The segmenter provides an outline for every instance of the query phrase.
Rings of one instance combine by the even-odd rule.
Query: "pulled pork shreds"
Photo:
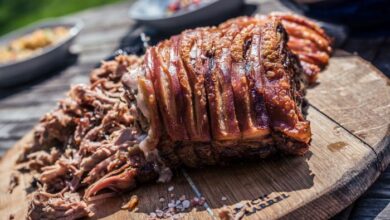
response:
[[[134,119],[137,112],[135,105],[135,96],[126,91],[121,82],[121,77],[131,65],[139,65],[141,58],[133,56],[119,56],[111,61],[103,62],[101,67],[93,71],[91,75],[91,85],[76,85],[72,86],[67,98],[60,101],[58,109],[53,112],[46,114],[35,128],[34,139],[33,143],[25,148],[23,153],[19,159],[20,169],[31,170],[40,182],[38,191],[34,193],[29,209],[28,218],[33,219],[74,219],[91,215],[91,211],[86,201],[84,201],[76,191],[81,187],[86,188],[85,198],[89,203],[98,200],[94,196],[100,191],[107,188],[114,190],[128,189],[136,186],[136,181],[147,181],[158,177],[154,172],[155,164],[146,162],[142,152],[133,147],[139,145],[141,133],[146,133]],[[143,174],[141,178],[135,179],[139,172]]]

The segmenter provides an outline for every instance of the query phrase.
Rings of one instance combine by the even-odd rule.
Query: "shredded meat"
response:
[[[56,194],[52,194],[42,191],[38,191],[33,194],[33,197],[30,203],[29,208],[28,219],[57,219],[55,220],[62,219],[60,220],[76,219],[84,217],[91,217],[93,214],[88,206],[86,202],[82,201],[78,193],[62,192]]]
[[[296,155],[307,153],[311,137],[310,123],[304,118],[301,109],[306,79],[312,82],[316,73],[327,64],[330,52],[329,39],[317,25],[298,16],[289,14],[272,14],[265,17],[250,18],[244,17],[230,20],[217,27],[209,27],[187,30],[146,50],[143,57],[119,55],[113,61],[106,61],[91,73],[90,85],[73,85],[66,98],[60,101],[57,109],[45,115],[35,129],[33,143],[25,148],[19,160],[20,166],[37,174],[38,190],[34,193],[29,209],[29,219],[73,219],[91,215],[89,203],[110,195],[109,191],[126,191],[149,181],[168,181],[172,175],[171,170],[182,165],[194,167],[227,163],[244,158],[263,158],[278,152]],[[298,34],[299,30],[308,34]]]

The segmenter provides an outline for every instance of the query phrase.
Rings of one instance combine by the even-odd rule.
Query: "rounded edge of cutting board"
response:
[[[306,219],[328,219],[334,216],[346,208],[359,198],[378,178],[382,172],[378,168],[378,160],[373,151],[362,160],[366,162],[358,168],[346,172],[343,176],[330,190],[297,209],[293,210],[286,215],[281,217],[284,219],[298,219],[303,217]]]
[[[368,61],[357,55],[338,49],[330,60],[331,63],[339,57],[351,57],[344,60],[349,66],[355,59],[359,64],[358,68],[346,71],[351,76],[350,83],[356,85],[365,83],[366,85],[355,93],[362,92],[358,94],[354,96],[360,96],[361,100],[358,106],[368,114],[359,116],[356,109],[351,109],[351,115],[355,115],[355,120],[360,120],[359,124],[373,130],[371,132],[363,133],[355,128],[356,124],[350,123],[350,121],[345,119],[346,117],[335,110],[338,108],[321,103],[328,93],[323,96],[314,93],[322,93],[327,89],[333,89],[327,86],[323,89],[317,87],[321,87],[321,81],[319,86],[308,90],[308,96],[310,96],[310,92],[314,91],[312,95],[318,97],[319,102],[313,104],[313,106],[322,112],[333,120],[337,122],[362,142],[370,146],[377,155],[380,169],[382,172],[390,163],[390,79],[382,72]],[[326,71],[319,76],[322,83],[325,81],[332,83],[332,87],[341,85],[333,85],[333,82],[337,81],[336,84],[340,81],[344,81],[344,79],[339,80],[337,79],[338,73],[334,74],[333,76]],[[380,116],[375,112],[376,108],[381,108],[384,115]],[[383,121],[380,128],[374,128],[378,125],[373,123]],[[368,105],[373,101],[375,101],[375,106]],[[357,117],[366,118],[370,118],[365,120]],[[368,93],[373,91],[374,95]],[[360,77],[355,77],[356,75],[360,75]],[[362,83],[359,81],[368,81]],[[340,70],[341,74],[344,70]],[[356,73],[352,71],[356,69]],[[331,94],[329,98],[333,98]],[[367,96],[366,98],[362,96]]]
[[[389,119],[385,134],[382,138],[382,139],[378,141],[378,143],[373,145],[372,147],[375,152],[376,152],[378,159],[380,163],[380,171],[382,172],[387,168],[390,163],[390,101],[388,102],[389,106],[387,109],[388,113],[387,114]],[[388,94],[390,98],[390,78],[389,78],[382,72],[376,67],[369,62],[365,60],[361,57],[360,56],[356,56],[356,58],[366,65],[373,71],[386,83],[386,87],[389,92]]]
[[[379,90],[383,89],[384,96],[388,90],[387,103],[388,107],[385,113],[388,117],[388,120],[384,122],[388,125],[387,126],[384,133],[377,136],[376,144],[370,144],[365,140],[365,136],[358,135],[353,129],[350,130],[341,123],[340,125],[347,131],[357,139],[361,141],[363,145],[365,145],[372,149],[372,154],[368,155],[366,160],[362,160],[367,163],[361,165],[359,169],[348,171],[336,186],[336,187],[319,198],[312,201],[301,208],[293,211],[283,217],[290,218],[302,217],[304,214],[306,218],[311,210],[320,209],[324,209],[324,200],[326,203],[329,198],[334,201],[338,201],[340,206],[334,206],[337,204],[332,204],[332,207],[327,207],[336,211],[327,216],[321,216],[328,218],[335,215],[351,204],[365,192],[378,178],[390,163],[390,79],[382,72],[368,61],[359,56],[350,53],[343,50],[336,50],[335,54],[351,56],[359,62],[362,67],[365,66],[373,72],[367,72],[367,74],[374,74],[380,78],[384,83],[381,88],[376,88]],[[314,219],[319,217],[316,212],[312,212],[310,216]],[[383,94],[376,94],[380,97],[383,97]],[[331,120],[336,120],[330,117]],[[327,73],[320,73],[322,75]]]

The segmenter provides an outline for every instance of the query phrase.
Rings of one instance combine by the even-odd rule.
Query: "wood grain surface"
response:
[[[380,159],[380,169],[384,170],[387,166],[389,162],[389,150],[388,146],[390,142],[390,80],[368,62],[359,57],[343,52],[336,52],[331,60],[328,69],[321,75],[319,83],[315,88],[308,90],[307,98],[310,100],[310,104],[317,109],[353,134],[357,138],[368,145],[371,146]],[[331,65],[335,62],[340,63],[340,65]]]
[[[237,164],[227,167],[214,167],[196,170],[186,170],[177,173],[173,182],[166,184],[149,184],[129,193],[124,194],[96,206],[97,212],[96,218],[119,219],[145,219],[149,213],[165,205],[158,202],[160,197],[170,197],[167,188],[174,185],[175,196],[185,195],[190,198],[200,193],[206,198],[211,213],[203,208],[186,213],[183,219],[209,219],[218,218],[218,214],[224,206],[234,210],[235,206],[243,206],[247,211],[245,216],[249,219],[298,218],[316,219],[327,218],[336,214],[355,200],[373,183],[389,162],[390,83],[376,68],[356,55],[352,55],[338,50],[331,60],[330,66],[320,77],[318,85],[308,90],[307,97],[311,105],[308,116],[313,128],[313,138],[311,150],[305,157],[279,157],[257,162]],[[67,61],[70,66],[20,88],[0,90],[0,155],[29,131],[43,114],[56,106],[56,101],[64,96],[70,84],[87,82],[90,69],[97,63],[121,45],[122,39],[126,38],[134,23],[125,17],[130,3],[121,3],[114,6],[93,9],[74,15],[84,20],[86,25],[76,43],[81,51],[76,62],[74,59]],[[0,161],[0,219],[8,219],[11,213],[17,219],[23,219],[26,213],[30,177],[26,174],[21,176],[20,184],[11,195],[7,191],[9,180],[20,145],[29,141],[28,134],[6,153]],[[350,211],[352,218],[369,218],[376,215],[386,220],[389,215],[385,208],[388,204],[390,195],[388,187],[378,183],[366,195],[368,201],[360,202]],[[375,63],[388,57],[382,50],[371,52],[362,44],[348,43],[344,46],[352,51],[362,49],[362,56]],[[139,209],[135,213],[121,210],[120,206],[134,194],[140,197]],[[277,3],[263,4],[259,11],[274,10]],[[381,38],[372,41],[371,47],[377,42],[385,44],[389,41]],[[389,175],[384,174],[381,178],[390,183]],[[379,68],[389,68],[384,63]],[[102,14],[110,15],[102,18]]]

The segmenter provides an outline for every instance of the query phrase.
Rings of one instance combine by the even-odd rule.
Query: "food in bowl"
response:
[[[39,53],[45,48],[49,47],[58,43],[62,41],[68,37],[70,32],[69,28],[61,26],[51,28],[44,28],[38,29],[26,35],[8,42],[8,44],[4,45],[0,45],[0,63],[7,63],[15,61],[24,59],[30,57]]]
[[[168,14],[172,14],[177,12],[181,10],[190,10],[198,7],[202,4],[211,1],[209,0],[172,0],[168,6],[167,9]]]

